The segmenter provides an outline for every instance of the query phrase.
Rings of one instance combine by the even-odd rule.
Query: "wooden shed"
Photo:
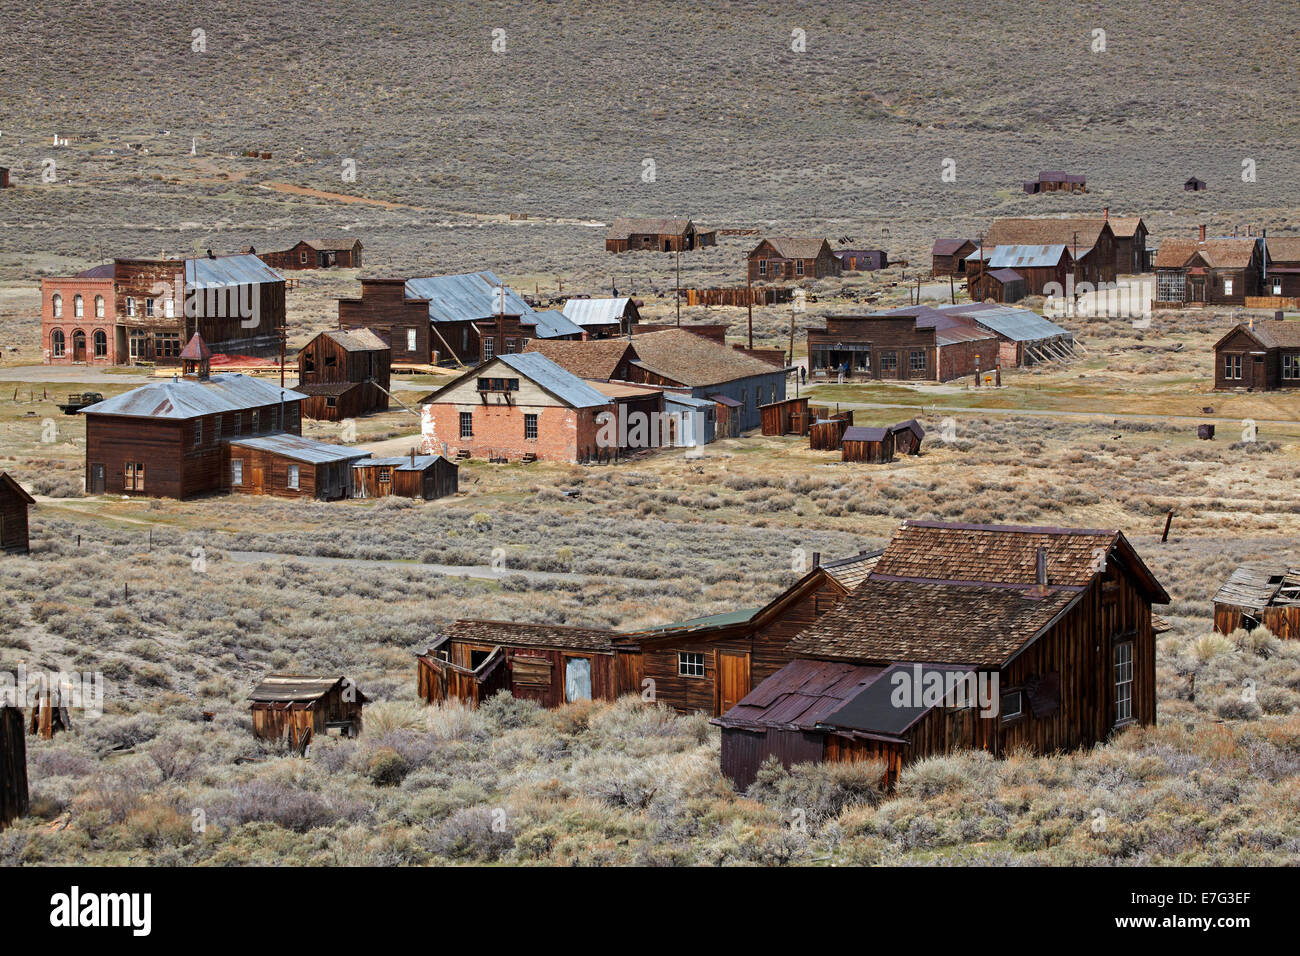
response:
[[[917,420],[912,419],[907,421],[893,425],[890,429],[894,436],[894,449],[896,454],[905,455],[919,455],[922,441],[925,431]]]
[[[1262,625],[1277,636],[1286,639],[1300,638],[1300,570],[1243,566],[1236,568],[1214,597],[1214,630],[1226,635],[1240,628],[1250,631]]]
[[[292,750],[301,754],[315,737],[324,734],[338,734],[355,738],[361,731],[363,705],[369,701],[350,679],[342,676],[313,676],[274,674],[266,676],[249,696],[254,737],[283,742]]]
[[[332,445],[287,432],[257,437],[234,439],[229,444],[231,491],[243,493],[324,500],[335,500],[352,496],[353,462],[370,457],[366,451],[354,447]]]
[[[990,301],[1007,304],[1018,302],[1028,295],[1026,278],[1015,270],[1008,268],[999,268],[979,273],[969,280],[968,284],[971,297],[976,302]]]
[[[505,621],[458,620],[448,629],[446,635],[417,658],[417,687],[419,695],[430,704],[456,698],[474,707],[499,691],[507,691],[517,698],[534,700],[548,708],[584,699],[614,700],[618,693],[612,643],[615,631],[565,625],[530,624]]]
[[[1207,185],[1205,181],[1195,177],[1190,177],[1184,184],[1184,191],[1203,191],[1207,189]]]
[[[431,500],[458,493],[458,465],[438,455],[412,455],[408,457],[366,458],[353,463],[353,498],[374,498],[392,496]]]
[[[888,463],[894,459],[895,445],[895,433],[888,427],[868,427],[854,426],[846,429],[842,435],[841,444],[842,462]]]
[[[11,476],[4,472],[0,472],[0,553],[28,554],[30,550],[29,543],[28,508],[35,503],[34,498]]]
[[[811,423],[809,413],[809,401],[807,397],[800,397],[767,404],[760,406],[761,424],[761,432],[764,436],[807,435]]]
[[[28,812],[29,805],[24,718],[22,710],[14,706],[0,705],[0,830]]]
[[[961,276],[966,275],[967,257],[977,251],[977,245],[973,240],[964,238],[937,238],[932,247],[932,275],[937,276]]]
[[[834,451],[840,449],[845,431],[853,424],[853,411],[838,412],[819,417],[815,409],[811,414],[814,416],[809,428],[810,449]]]

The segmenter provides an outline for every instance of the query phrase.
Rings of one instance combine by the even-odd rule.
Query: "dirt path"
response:
[[[421,208],[413,205],[321,190],[273,181],[259,184],[259,188],[295,195],[305,196],[348,204],[360,204],[376,206],[387,209],[404,209],[417,210]]]
[[[999,415],[1017,417],[1075,420],[1098,419],[1196,424],[1207,423],[1241,425],[1243,420],[1239,418],[1208,415],[1189,416],[1152,413],[1130,413],[1095,411],[1071,411],[1017,408],[1011,409],[938,405],[926,403],[872,403],[837,401],[836,406],[846,409],[900,409],[932,415],[936,413],[975,415]],[[1255,422],[1260,425],[1300,426],[1300,421],[1281,419],[1264,419],[1256,418]]]
[[[521,576],[530,581],[585,581],[593,577],[635,583],[644,579],[620,578],[603,575],[588,575],[569,572],[547,572],[506,567],[500,570],[487,566],[455,566],[407,561],[343,558],[258,551],[232,551],[225,552],[232,560],[241,563],[276,562],[298,562],[311,565],[327,565],[363,568],[391,568],[398,567],[440,576],[465,577],[484,580],[499,580],[513,576]]]

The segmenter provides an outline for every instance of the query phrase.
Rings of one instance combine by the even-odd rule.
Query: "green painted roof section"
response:
[[[679,630],[694,630],[743,623],[754,617],[763,608],[755,607],[716,614],[665,625],[645,629],[644,633],[662,633]]]

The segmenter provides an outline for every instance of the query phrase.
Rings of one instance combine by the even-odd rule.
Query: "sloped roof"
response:
[[[553,339],[568,336],[578,336],[582,334],[582,328],[566,317],[561,310],[531,310],[519,317],[520,324],[524,326],[532,326],[536,337],[544,339]]]
[[[585,379],[608,380],[613,377],[619,365],[633,347],[625,338],[580,341],[562,341],[530,340],[525,348],[525,353],[540,353],[577,377]]]
[[[329,444],[299,435],[288,433],[278,433],[262,436],[231,438],[230,446],[254,449],[309,464],[324,464],[361,459],[369,456],[369,452],[359,448]]]
[[[1243,565],[1235,569],[1213,598],[1214,603],[1230,605],[1255,610],[1271,606],[1291,606],[1300,605],[1300,570]]]
[[[245,410],[278,404],[282,399],[288,402],[305,399],[306,395],[296,390],[282,389],[274,383],[237,373],[213,374],[206,382],[189,379],[166,380],[150,383],[82,409],[84,415],[115,415],[146,418],[160,418],[182,420],[204,415]]]
[[[683,218],[642,218],[621,217],[614,219],[605,238],[614,240],[627,239],[633,234],[669,235],[676,236],[684,235],[688,227],[693,227],[691,220]]]
[[[648,635],[654,635],[670,632],[688,632],[745,623],[753,619],[764,608],[760,607],[751,607],[728,612],[724,612],[652,627],[633,633]]]
[[[1072,335],[1069,331],[1028,309],[1010,306],[979,303],[968,306],[957,305],[941,306],[939,311],[961,316],[1012,341],[1034,341]]]
[[[975,245],[972,239],[956,238],[943,238],[936,239],[932,247],[932,255],[943,256],[953,255],[959,252],[964,245],[969,244]]]
[[[883,552],[883,548],[845,558],[824,562],[820,566],[826,573],[847,590],[851,590],[864,581],[875,566],[879,557]]]
[[[575,408],[608,406],[610,400],[581,379],[566,370],[544,355],[536,352],[501,354],[496,358],[520,374],[526,377],[556,397]]]
[[[883,427],[849,426],[845,430],[842,437],[842,442],[876,442],[883,441],[890,433],[890,429]]]
[[[1009,268],[993,269],[986,274],[990,277],[1003,284],[1010,282],[1023,281],[1024,277],[1013,269]]]
[[[211,359],[214,354],[198,332],[195,332],[178,357],[183,360],[200,361]]]
[[[207,257],[191,258],[184,261],[186,289],[217,289],[254,284],[283,282],[284,278],[256,255],[241,254],[211,258]]]
[[[1139,226],[1144,224],[1140,215],[1130,217],[1109,217],[1112,232],[1119,238],[1132,238],[1136,233]]]
[[[751,251],[750,257],[755,256],[764,243],[770,244],[778,256],[785,259],[818,258],[823,247],[829,245],[825,238],[804,237],[767,237]]]
[[[319,251],[349,251],[362,244],[358,238],[340,238],[338,239],[307,239],[303,241],[312,248]]]
[[[1295,265],[1300,264],[1300,237],[1287,237],[1273,238],[1269,237],[1265,241],[1271,262],[1281,264],[1285,263]]]
[[[670,380],[691,388],[715,385],[755,376],[780,373],[779,367],[684,330],[670,329],[636,335],[633,347],[640,365]]]
[[[306,395],[311,396],[340,396],[354,389],[362,387],[362,382],[326,382],[320,383],[297,384],[296,389]]]
[[[115,275],[115,263],[112,262],[92,267],[76,274],[75,278],[87,279],[94,278],[113,278]]]
[[[917,439],[923,439],[925,434],[925,430],[917,420],[913,419],[892,425],[889,430],[893,432],[898,432],[904,430],[908,430],[912,432]]]
[[[247,699],[255,702],[266,703],[303,703],[318,700],[327,694],[347,678],[340,676],[319,677],[296,675],[274,674],[264,677]],[[358,690],[356,694],[359,702],[365,703],[368,699]]]
[[[1257,240],[1253,238],[1229,238],[1209,239],[1203,242],[1193,239],[1167,239],[1162,242],[1154,259],[1154,268],[1183,268],[1198,252],[1212,268],[1242,268],[1249,265],[1255,253]]]
[[[1076,233],[1080,259],[1091,250],[1108,224],[1104,218],[1077,217],[1062,218],[1050,217],[996,218],[983,238],[985,249],[991,246],[1040,245],[1064,245],[1073,253]]]
[[[616,298],[572,298],[566,301],[562,310],[563,314],[575,324],[582,327],[596,325],[619,324],[633,301],[628,297]]]
[[[794,660],[762,682],[716,721],[721,726],[811,730],[819,725],[854,696],[883,676],[889,668],[856,665],[810,660]]]
[[[28,504],[35,504],[35,499],[23,488],[21,484],[6,472],[0,471],[0,486],[9,488],[11,492],[17,495],[21,498]]]
[[[399,471],[422,471],[434,465],[439,460],[445,460],[454,467],[458,467],[455,463],[438,455],[416,455],[412,464],[412,456],[403,456],[376,458],[366,458],[353,462],[353,468],[384,467],[389,467]]]
[[[987,264],[990,269],[1046,268],[1054,267],[1060,263],[1064,257],[1068,259],[1068,250],[1064,244],[1044,244],[1040,245],[997,245],[987,257]]]
[[[445,633],[453,639],[491,645],[552,647],[597,650],[609,650],[613,639],[619,635],[614,630],[565,625],[465,619],[455,621]]]
[[[1245,324],[1239,324],[1236,328],[1245,330],[1266,348],[1300,348],[1300,320],[1255,320],[1253,328]]]
[[[329,338],[347,351],[366,351],[387,350],[391,347],[382,340],[379,336],[369,329],[355,329],[353,330],[330,330],[320,333]]]
[[[531,307],[493,272],[485,270],[479,272],[407,279],[405,283],[405,298],[416,300],[428,300],[429,317],[435,322],[469,321],[493,317],[498,314],[521,316],[532,311]],[[494,293],[494,289],[505,286],[504,302]]]
[[[936,328],[936,345],[943,346],[964,342],[994,339],[993,333],[965,324]],[[918,322],[918,328],[923,327]]]

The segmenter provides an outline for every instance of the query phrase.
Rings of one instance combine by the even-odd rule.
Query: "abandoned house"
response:
[[[1215,390],[1233,389],[1266,390],[1300,387],[1300,321],[1294,320],[1251,320],[1246,323],[1239,323],[1215,344]]]
[[[12,476],[0,470],[0,553],[19,554],[30,554],[28,510],[36,501]]]
[[[997,337],[999,344],[998,364],[1003,367],[1025,367],[1052,361],[1066,361],[1074,356],[1074,338],[1072,333],[1031,310],[999,304],[974,303],[937,306],[936,311],[958,318]]]
[[[254,255],[182,259],[117,259],[70,277],[45,277],[41,282],[43,358],[46,364],[134,365],[139,364],[177,365],[185,342],[196,332],[218,353],[264,356],[277,355],[285,322],[285,280]]]
[[[264,678],[249,696],[254,736],[260,739],[282,742],[292,751],[302,754],[315,737],[325,735],[358,736],[362,730],[363,705],[369,701],[352,680],[342,676],[321,677],[283,674],[271,674]]]
[[[369,457],[369,453],[361,449],[324,443],[301,435],[283,433],[231,438],[228,445],[230,491],[239,493],[330,501],[353,497],[353,463]]]
[[[185,376],[150,383],[82,409],[86,421],[86,492],[184,499],[199,494],[231,490],[229,442],[233,439],[279,433],[300,434],[302,394],[241,373],[210,374],[207,348],[197,333],[186,347]]]
[[[1192,177],[1185,181],[1184,186],[1184,191],[1203,191],[1207,189],[1207,185],[1205,181],[1195,177]]]
[[[832,253],[839,262],[841,271],[875,271],[888,268],[889,260],[886,250],[878,249],[835,249]]]
[[[1205,225],[1201,225],[1199,239],[1165,239],[1155,255],[1156,292],[1154,305],[1158,308],[1172,308],[1203,305],[1246,305],[1246,298],[1259,295],[1265,260],[1263,237],[1243,237],[1205,238]]]
[[[1026,280],[1022,274],[1011,268],[998,268],[989,270],[977,270],[977,274],[970,279],[968,286],[971,298],[978,302],[985,301],[1002,304],[1011,304],[1024,299],[1028,294]]]
[[[388,410],[389,404],[391,350],[387,343],[369,329],[322,331],[301,349],[298,355],[298,391],[307,396],[302,413],[310,419],[336,421]]]
[[[750,784],[763,760],[774,755],[783,762],[882,760],[891,785],[904,765],[918,759],[962,749],[984,749],[999,757],[1021,748],[1040,754],[1089,746],[1132,724],[1153,725],[1156,714],[1153,604],[1169,604],[1169,597],[1120,531],[971,525],[909,520],[899,528],[865,580],[828,613],[792,640],[785,650],[795,659],[721,717],[723,770],[740,789]],[[904,608],[910,626],[898,627]]]
[[[1006,299],[1006,284],[1012,284],[1010,291],[1021,296],[1046,294],[1048,285],[1055,284],[1064,293],[1067,279],[1073,272],[1073,261],[1067,247],[1061,244],[1039,245],[1007,245],[991,246],[987,244],[968,258],[967,269],[969,290],[973,300],[978,302],[990,299],[999,303],[1015,302],[1019,299]],[[1016,275],[990,281],[990,274],[1010,270]],[[1015,278],[1021,279],[1021,286],[1014,285]],[[985,257],[982,267],[979,258],[981,254]]]
[[[360,239],[316,239],[302,240],[286,250],[258,253],[251,247],[244,251],[256,255],[272,268],[279,270],[299,270],[337,268],[362,268],[362,245]]]
[[[694,224],[690,219],[654,218],[627,218],[621,217],[614,220],[606,234],[605,247],[607,252],[618,253],[641,250],[670,252],[691,250],[700,246],[716,244],[716,232],[698,233]]]
[[[370,329],[391,347],[393,364],[451,364],[470,368],[495,355],[522,352],[531,339],[581,339],[584,331],[558,311],[538,312],[491,271],[418,278],[363,278],[361,298],[339,298],[339,327],[345,329]]]
[[[29,796],[24,715],[20,708],[0,701],[0,830],[29,812]]]
[[[1141,217],[1109,217],[1109,207],[1103,209],[1103,217],[1108,220],[1115,237],[1116,274],[1139,274],[1151,271],[1151,255],[1147,248],[1148,229]]]
[[[613,631],[573,626],[470,620],[458,620],[423,654],[417,656],[417,695],[431,704],[455,699],[474,707],[502,691],[550,708],[581,700],[614,700],[620,692],[612,645]]]
[[[426,500],[435,500],[458,492],[458,465],[439,455],[413,455],[408,456],[381,458],[365,458],[353,462],[352,496],[358,498],[378,498],[392,496]]]
[[[1086,176],[1079,174],[1070,174],[1063,171],[1041,171],[1037,180],[1024,182],[1023,187],[1025,193],[1034,194],[1060,192],[1070,192],[1087,193]]]
[[[440,443],[454,456],[502,460],[536,460],[578,462],[592,459],[615,449],[603,449],[598,442],[603,412],[615,413],[615,401],[538,352],[500,355],[463,374],[423,398],[419,404],[427,407],[426,439],[435,447]]]
[[[629,335],[640,320],[639,310],[635,302],[628,297],[571,298],[566,301],[562,309],[563,316],[583,330],[584,338],[598,339]]]
[[[1264,238],[1265,252],[1264,258],[1265,272],[1260,294],[1280,300],[1272,304],[1274,308],[1294,308],[1300,306],[1300,237]]]
[[[1300,570],[1272,568],[1244,565],[1235,569],[1213,598],[1214,630],[1227,636],[1239,629],[1250,631],[1261,626],[1280,638],[1289,639],[1300,638]]]
[[[998,338],[960,318],[924,305],[868,314],[828,315],[825,326],[806,329],[811,375],[816,378],[843,377],[847,379],[947,381],[996,367],[999,353]]]
[[[747,255],[749,281],[786,281],[808,279],[818,279],[841,274],[841,263],[833,252],[827,240],[816,238],[770,237],[763,240]]]
[[[966,275],[967,258],[979,248],[974,240],[960,238],[937,238],[932,247],[932,273],[935,277],[944,276],[962,276]]]
[[[637,358],[632,342],[622,337],[578,342],[566,341],[532,340],[527,344],[526,353],[539,353],[578,378],[599,381],[630,381],[632,373],[632,364]]]
[[[1106,218],[1068,217],[996,218],[980,242],[986,252],[1000,246],[1064,246],[1071,257],[1067,263],[1076,284],[1086,282],[1095,287],[1101,282],[1113,283],[1116,277],[1116,264],[1115,234]],[[1031,275],[1026,275],[1027,287],[1031,296],[1038,287]]]

